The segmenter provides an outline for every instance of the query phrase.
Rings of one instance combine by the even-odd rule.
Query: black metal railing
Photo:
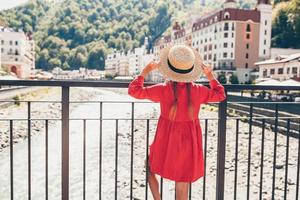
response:
[[[240,198],[249,199],[282,199],[299,199],[300,141],[300,114],[287,115],[279,108],[289,106],[298,108],[300,102],[277,102],[253,101],[238,99],[238,101],[230,101],[235,98],[230,92],[257,91],[293,91],[300,92],[300,87],[294,86],[264,86],[242,85],[225,85],[227,99],[219,103],[211,104],[218,107],[218,117],[201,117],[200,120],[203,125],[204,135],[205,175],[201,181],[202,187],[190,183],[189,199],[210,199],[214,198],[219,200]],[[146,124],[145,157],[148,158],[149,136],[155,133],[150,131],[151,121],[155,127],[157,119],[149,118],[135,118],[135,104],[142,104],[150,102],[112,101],[70,101],[70,88],[75,87],[94,87],[127,88],[129,83],[123,82],[95,81],[50,81],[0,80],[0,86],[29,86],[61,87],[61,101],[51,101],[53,103],[61,104],[61,117],[54,119],[36,119],[31,116],[32,103],[45,103],[49,101],[17,101],[27,104],[27,117],[23,119],[0,119],[0,121],[8,122],[10,136],[9,141],[10,175],[10,199],[15,199],[14,194],[14,123],[19,120],[27,122],[27,158],[28,162],[27,171],[27,193],[28,199],[32,199],[32,168],[31,164],[32,158],[32,131],[31,124],[35,121],[43,121],[45,128],[45,199],[48,199],[50,191],[48,186],[49,180],[49,151],[48,147],[49,137],[49,121],[61,121],[61,199],[66,200],[70,198],[70,121],[82,121],[83,125],[82,152],[83,169],[82,190],[82,198],[86,199],[87,194],[86,177],[87,167],[86,163],[87,155],[87,138],[88,132],[87,121],[99,121],[99,168],[98,199],[103,199],[103,185],[107,184],[103,180],[103,142],[102,138],[106,130],[103,129],[103,121],[109,121],[114,122],[115,130],[115,142],[114,187],[113,191],[115,199],[134,199],[134,166],[138,163],[134,163],[135,123],[144,121]],[[119,148],[119,124],[122,121],[130,124],[130,162],[126,163],[130,166],[130,175],[128,197],[120,196],[119,191]],[[91,103],[99,106],[99,118],[70,118],[70,107],[72,103],[80,104]],[[103,118],[103,106],[108,103],[125,104],[131,106],[130,117]],[[265,139],[271,135],[266,135],[266,130],[273,133],[273,153],[272,166],[265,166],[265,153],[269,140]],[[209,174],[215,173],[215,184],[208,182],[208,162],[207,158],[208,151],[213,154],[216,150],[216,157],[211,156],[216,162],[216,168],[211,164]],[[278,148],[284,147],[286,159],[284,165],[277,166]],[[255,108],[261,108],[267,104],[267,109],[275,111],[273,116],[256,113]],[[276,186],[277,171],[284,168],[285,172],[280,174],[283,181],[283,189]],[[239,111],[235,104],[245,105],[248,109],[242,117],[241,112],[230,113],[230,108]],[[210,130],[209,125],[217,121],[218,127],[216,136],[208,134]],[[145,184],[144,199],[149,199],[147,168],[145,174]],[[217,142],[216,147],[208,149],[209,141],[214,136]],[[160,184],[161,197],[164,198],[164,181],[161,177]],[[252,140],[260,136],[260,150]],[[283,136],[287,139],[285,144],[278,144],[278,138]],[[234,123],[235,131],[226,132],[230,123]],[[239,167],[243,167],[247,176],[239,176]],[[289,158],[292,154],[297,157],[297,163],[291,163]],[[211,185],[215,186],[214,195],[206,189]],[[270,167],[272,171],[267,178],[263,176]],[[247,130],[242,136],[241,132],[248,122]],[[290,141],[293,141],[295,151],[291,151]],[[244,154],[239,151],[247,144],[246,150]],[[227,143],[228,139],[236,140],[234,144]],[[289,168],[293,171],[293,177],[289,177]],[[0,102],[16,102],[9,100],[3,100]],[[245,182],[239,184],[239,177]],[[268,183],[272,183],[270,187],[264,188]],[[278,194],[278,191],[283,191],[283,194]],[[251,194],[251,190],[258,190]],[[202,193],[197,192],[200,188]],[[234,154],[230,151],[234,149]]]

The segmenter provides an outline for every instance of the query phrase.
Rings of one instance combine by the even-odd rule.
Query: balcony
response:
[[[159,110],[159,105],[148,101],[114,100],[109,94],[93,99],[77,101],[70,100],[70,93],[77,88],[110,88],[127,90],[128,82],[90,81],[50,81],[0,80],[0,86],[49,87],[58,87],[61,91],[61,99],[57,101],[50,100],[42,101],[2,100],[1,103],[17,103],[25,106],[26,114],[21,118],[0,118],[1,135],[6,130],[9,134],[9,146],[0,151],[0,199],[126,199],[152,199],[149,188],[147,187],[148,179],[146,175],[147,170],[144,166],[144,161],[147,157],[149,145],[153,138]],[[268,101],[251,97],[250,92],[262,91],[266,92],[287,91],[300,92],[300,87],[237,85],[224,85],[228,98],[222,102],[210,104],[200,111],[200,118],[203,134],[203,147],[205,159],[205,176],[194,183],[190,184],[189,199],[218,199],[299,199],[300,142],[299,138],[300,128],[300,113],[299,102]],[[60,111],[60,117],[49,117],[45,112],[45,117],[39,118],[35,117],[34,112],[42,108],[41,105],[50,103],[58,107]],[[175,199],[174,182],[160,178],[160,188],[162,199]],[[24,123],[27,127],[22,131],[27,133],[27,140],[17,142],[15,138],[17,123]],[[43,123],[43,128],[36,131],[35,123]],[[78,106],[76,110],[72,111],[74,105]]]

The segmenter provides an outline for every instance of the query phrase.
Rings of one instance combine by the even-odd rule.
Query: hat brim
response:
[[[200,75],[202,75],[202,71],[201,66],[203,62],[201,57],[200,55],[194,48],[190,47],[193,50],[195,57],[194,67],[192,71],[188,73],[182,74],[183,73],[178,73],[169,68],[168,63],[168,58],[169,50],[175,45],[171,45],[166,47],[160,51],[160,63],[158,67],[158,70],[166,77],[170,80],[178,82],[188,82],[195,81],[199,79]]]

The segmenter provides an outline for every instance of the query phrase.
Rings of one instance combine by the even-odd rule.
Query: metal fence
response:
[[[213,104],[218,107],[218,117],[214,118],[202,118],[200,119],[204,125],[203,129],[205,164],[205,175],[202,181],[202,199],[207,199],[206,189],[209,184],[206,179],[207,175],[207,166],[206,161],[208,149],[208,124],[217,121],[218,127],[217,134],[215,180],[215,198],[219,200],[229,198],[225,196],[227,186],[233,187],[231,194],[230,199],[263,199],[266,191],[271,199],[290,199],[288,195],[292,192],[293,199],[299,199],[299,178],[300,156],[300,142],[299,138],[300,128],[300,115],[283,115],[280,108],[290,105],[299,105],[299,102],[292,102],[238,101],[231,101],[227,99],[222,102]],[[86,200],[86,166],[87,146],[86,142],[87,130],[87,121],[91,120],[95,120],[99,121],[99,182],[98,199],[102,199],[103,192],[101,187],[105,184],[102,180],[103,162],[102,163],[103,148],[102,137],[105,132],[101,126],[105,120],[115,121],[115,154],[114,199],[124,199],[124,197],[118,195],[118,164],[119,153],[118,144],[118,129],[120,121],[130,121],[131,130],[130,155],[130,182],[129,199],[135,199],[133,186],[134,176],[134,133],[134,129],[136,121],[144,121],[146,124],[146,132],[145,157],[148,156],[150,125],[151,122],[157,120],[148,118],[140,119],[135,117],[135,107],[138,102],[122,102],[100,101],[70,102],[70,89],[73,87],[94,87],[127,88],[129,83],[123,82],[93,81],[52,81],[0,80],[0,86],[30,86],[61,87],[61,101],[55,102],[61,105],[61,118],[57,119],[32,119],[31,114],[32,104],[37,102],[29,101],[18,101],[27,104],[27,119],[0,119],[9,123],[10,137],[10,199],[14,199],[14,151],[13,130],[15,121],[24,120],[28,123],[27,154],[28,163],[27,170],[28,199],[32,199],[32,182],[31,178],[32,174],[32,170],[31,161],[32,161],[31,126],[32,121],[37,120],[42,120],[45,124],[45,199],[48,199],[49,190],[48,186],[49,176],[48,172],[49,168],[48,151],[48,126],[50,120],[56,120],[61,121],[61,198],[64,200],[70,199],[69,181],[70,177],[70,121],[75,120],[83,121],[83,136],[82,140],[83,146],[83,173],[82,198]],[[95,103],[99,109],[99,118],[91,119],[79,118],[81,119],[74,119],[70,118],[70,103]],[[264,157],[266,137],[265,131],[268,126],[272,133],[273,156],[272,166],[266,166],[272,168],[272,175],[270,180],[266,180],[272,183],[271,190],[264,189],[265,173]],[[288,86],[264,86],[242,85],[224,85],[228,97],[230,92],[261,91],[293,91],[300,92],[300,87]],[[107,103],[121,103],[131,106],[131,118],[103,118],[103,106]],[[229,112],[230,106],[235,104],[244,105],[249,109],[243,117],[239,114],[233,114]],[[273,105],[274,116],[267,116],[255,112],[254,108],[261,108],[261,104],[268,104],[268,111],[272,110]],[[278,145],[284,146],[286,159],[284,165],[277,166],[278,152]],[[246,176],[243,183],[239,185],[239,166],[246,165]],[[247,143],[245,162],[238,156],[243,156],[238,152],[242,147],[240,142]],[[243,139],[240,131],[240,123],[248,123],[248,132]],[[283,182],[283,188],[277,188],[277,171],[283,169],[285,173],[280,173],[280,178]],[[261,137],[260,149],[253,147],[252,138],[257,136]],[[147,187],[148,179],[146,170],[145,177],[145,194],[144,199],[149,199],[149,192]],[[297,151],[290,152],[290,140],[297,140],[297,147],[293,146]],[[235,123],[235,132],[227,132],[227,123]],[[292,153],[297,154],[297,163],[291,163],[288,156]],[[251,174],[254,158],[259,163],[258,166],[254,166],[258,173]],[[278,144],[278,140],[279,134],[287,139],[285,144]],[[234,147],[226,146],[229,137],[234,139]],[[161,177],[160,182],[161,196],[163,200],[163,191],[164,181]],[[233,158],[228,158],[227,152],[229,149],[234,150]],[[192,199],[192,194],[194,189],[193,184],[190,184],[189,199]],[[226,160],[232,162],[232,166],[226,168]],[[291,167],[297,171],[291,175],[288,172]],[[244,193],[238,190],[241,185],[245,188]],[[257,135],[257,130],[253,131],[254,127],[258,128],[262,131]],[[255,197],[251,192],[252,188],[257,191]],[[257,155],[253,156],[253,151],[258,151]],[[280,190],[283,194],[275,193]],[[231,180],[225,176],[230,176]],[[293,177],[293,181],[288,179]],[[5,100],[1,102],[10,102]]]

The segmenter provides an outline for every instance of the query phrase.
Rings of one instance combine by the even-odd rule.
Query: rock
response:
[[[277,169],[283,169],[284,167],[284,165],[276,164],[275,167]]]

